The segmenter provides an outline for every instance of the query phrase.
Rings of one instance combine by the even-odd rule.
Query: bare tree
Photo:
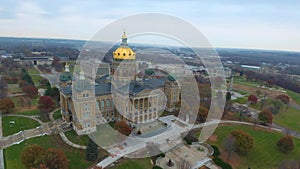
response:
[[[235,140],[234,137],[230,136],[228,136],[225,140],[223,144],[223,146],[225,150],[227,153],[227,159],[229,162],[232,152],[234,152],[235,148],[236,148],[235,144]]]
[[[7,97],[8,89],[6,81],[0,77],[0,99],[5,98]]]

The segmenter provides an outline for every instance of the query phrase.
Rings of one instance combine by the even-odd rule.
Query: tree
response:
[[[0,78],[0,99],[6,98],[7,96],[8,89],[6,81],[4,79]]]
[[[34,169],[51,169],[49,168],[44,164],[41,164],[36,168],[31,168]]]
[[[300,162],[299,162],[295,160],[283,160],[278,168],[279,169],[299,169],[300,167]]]
[[[68,160],[64,153],[60,150],[52,148],[48,148],[46,152],[44,156],[44,157],[40,158],[42,159],[42,163],[46,165],[48,168],[53,169],[67,169],[69,168],[68,164]]]
[[[23,150],[21,154],[21,158],[22,162],[26,168],[36,167],[40,164],[37,164],[37,157],[39,157],[42,153],[43,155],[44,150],[43,148],[36,144],[35,144],[27,146],[24,150]]]
[[[283,137],[277,141],[277,145],[280,150],[285,153],[287,153],[291,152],[294,148],[294,144],[292,136],[288,135],[287,135]]]
[[[273,105],[271,111],[272,109],[272,114],[277,114],[279,111],[284,105],[284,103],[280,100],[272,100],[271,103]]]
[[[224,148],[227,153],[227,161],[229,161],[232,153],[236,148],[235,140],[234,137],[232,137],[231,135],[227,137],[224,142],[223,145]]]
[[[264,125],[268,124],[272,124],[273,116],[271,112],[267,110],[263,110],[263,111],[259,113],[258,118],[258,119],[262,121]]]
[[[38,94],[38,89],[33,85],[27,85],[29,86],[24,86],[22,90],[26,95],[27,96],[31,98],[33,98],[37,96]]]
[[[235,151],[241,153],[247,153],[253,148],[254,144],[253,137],[247,133],[241,130],[235,130],[231,132],[231,136],[234,138],[235,142],[235,149],[236,147]]]
[[[118,130],[118,132],[124,135],[129,136],[131,134],[132,128],[125,122],[127,121],[118,121],[120,122],[116,122],[115,125],[116,130]]]
[[[204,123],[205,122],[208,115],[208,109],[204,107],[200,106],[199,109],[197,119],[196,121],[199,123]]]
[[[226,95],[226,101],[230,101],[231,99],[231,92],[227,92]]]
[[[248,96],[248,101],[252,104],[256,104],[258,100],[257,96],[256,96],[252,94]]]
[[[59,102],[60,98],[59,89],[56,87],[54,87],[48,86],[45,92],[45,95],[48,96],[52,97],[55,101]]]
[[[86,160],[90,161],[94,161],[98,159],[98,146],[93,140],[89,138],[87,145],[86,152],[85,151]]]
[[[41,110],[51,111],[52,110],[55,108],[55,104],[52,99],[51,97],[47,96],[41,96],[39,99],[38,104],[38,108]]]
[[[21,158],[22,162],[26,168],[46,169],[68,169],[68,160],[65,155],[61,150],[50,148],[46,150],[41,147],[40,146],[35,144],[36,145],[30,145],[25,148],[22,152],[21,154]]]
[[[256,90],[256,95],[259,96],[263,93],[259,90]]]
[[[15,108],[15,106],[13,102],[11,102],[13,101],[7,98],[3,98],[5,99],[0,99],[0,110],[2,114],[8,114],[13,112]]]
[[[284,104],[288,104],[290,101],[290,97],[288,95],[284,94],[281,94],[276,97],[277,100],[281,100]]]
[[[51,86],[48,79],[44,78],[40,81],[40,84],[39,82],[40,87],[46,87],[46,88],[50,86]]]

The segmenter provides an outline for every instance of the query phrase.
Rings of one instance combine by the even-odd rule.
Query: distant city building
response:
[[[14,61],[19,62],[30,62],[34,65],[51,65],[53,61],[53,57],[43,56],[39,56],[41,57],[23,57],[15,59],[14,60]]]
[[[261,71],[261,67],[257,66],[245,65],[241,65],[241,68],[248,70],[250,70]]]
[[[12,57],[12,55],[6,51],[4,50],[0,50],[0,54],[1,58],[7,58]]]

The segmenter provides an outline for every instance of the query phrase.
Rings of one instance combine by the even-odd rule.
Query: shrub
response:
[[[285,153],[287,153],[291,152],[294,148],[294,144],[292,136],[287,135],[287,136],[282,137],[281,139],[277,141],[277,145],[280,150]]]
[[[217,157],[218,158],[213,158],[214,163],[219,166],[223,169],[232,169],[231,165],[223,161],[221,158]]]
[[[217,146],[213,145],[210,146],[214,149],[214,151],[213,156],[216,157],[218,157],[220,154],[220,152]]]
[[[233,136],[235,140],[236,151],[240,153],[246,153],[250,151],[253,147],[254,145],[254,141],[252,136],[242,130],[235,130],[231,132],[231,136]]]

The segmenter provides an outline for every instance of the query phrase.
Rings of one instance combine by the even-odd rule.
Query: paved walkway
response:
[[[62,126],[64,123],[61,119],[55,120],[53,117],[53,113],[59,109],[56,109],[49,114],[50,116],[51,121],[46,123],[38,119],[34,116],[30,116],[18,114],[14,114],[4,115],[7,116],[16,116],[28,118],[38,121],[41,125],[39,127],[32,129],[21,131],[15,134],[6,137],[2,137],[2,133],[1,132],[0,143],[0,148],[1,150],[15,144],[18,144],[24,140],[40,136],[45,135],[59,134],[63,141],[70,146],[81,149],[86,149],[86,146],[82,146],[77,144],[72,143],[65,135],[64,132],[65,131]],[[0,160],[1,158],[1,153],[0,155]],[[2,169],[1,166],[0,169]],[[2,126],[2,121],[1,124]]]
[[[134,144],[129,145],[130,141],[131,140],[126,140],[126,143],[128,143],[128,147],[123,147],[123,149],[117,148],[112,148],[107,151],[112,155],[103,160],[96,165],[99,167],[103,167],[103,168],[107,167],[116,161],[123,157],[128,155],[145,148],[147,142],[151,142],[155,144],[161,145],[167,142],[167,140],[175,140],[179,138],[180,138],[180,134],[184,133],[191,130],[192,129],[196,129],[212,125],[225,124],[237,124],[254,126],[254,124],[253,123],[237,121],[225,120],[212,120],[205,123],[197,125],[190,125],[186,127],[181,127],[173,123],[172,128],[161,134],[148,138],[143,139],[143,141],[137,142]],[[262,127],[260,128],[270,129],[279,132],[286,132],[281,129],[280,129],[273,127],[269,127],[260,125],[256,125],[256,127]],[[172,120],[165,117],[164,116],[161,120],[165,122],[172,121]],[[298,135],[295,135],[291,134],[294,136],[300,138]]]
[[[82,146],[77,144],[72,143],[74,142],[69,141],[67,137],[65,136],[64,132],[60,132],[59,134],[63,141],[70,146],[75,148],[82,149],[86,149],[86,146]]]

